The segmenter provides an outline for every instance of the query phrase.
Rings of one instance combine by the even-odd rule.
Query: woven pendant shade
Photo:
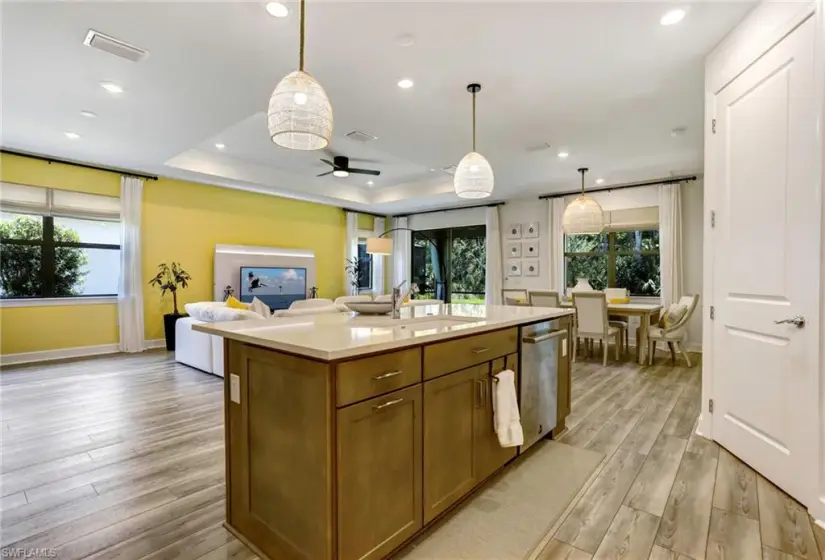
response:
[[[299,69],[287,75],[278,83],[271,96],[268,109],[268,126],[270,137],[275,144],[289,149],[302,150],[317,150],[326,147],[331,139],[333,127],[333,116],[331,104],[322,86],[310,75],[304,71],[305,17],[305,0],[300,1],[300,26]]]
[[[468,84],[467,89],[472,95],[472,151],[466,154],[457,166],[454,178],[454,190],[459,198],[476,199],[489,197],[492,193],[494,186],[494,176],[492,168],[487,159],[481,154],[476,151],[476,130],[475,126],[476,118],[476,94],[481,88],[480,84]]]
[[[454,189],[459,198],[477,199],[489,197],[493,191],[494,185],[494,176],[492,168],[486,158],[481,154],[473,151],[464,156],[457,167],[454,178]]]
[[[604,213],[602,208],[597,201],[584,193],[584,176],[587,171],[586,167],[578,170],[582,176],[582,193],[566,207],[563,217],[563,228],[565,233],[570,234],[590,234],[603,232],[604,226]]]

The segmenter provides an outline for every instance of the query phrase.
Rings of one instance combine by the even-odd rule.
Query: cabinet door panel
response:
[[[424,383],[424,522],[429,522],[472,489],[477,481],[474,450],[475,440],[474,425],[476,408],[480,406],[480,395],[479,372],[489,372],[488,363],[438,378]]]
[[[512,369],[516,374],[516,384],[518,393],[518,354],[512,354],[506,358],[502,358],[492,361],[492,371],[478,371],[478,382],[482,387],[481,395],[483,403],[481,407],[475,409],[476,418],[475,425],[475,449],[478,481],[486,478],[516,456],[518,447],[503,448],[500,444],[494,426],[493,392],[496,387],[491,375],[506,369]]]
[[[338,558],[342,560],[382,558],[422,527],[422,385],[418,385],[338,410],[338,527],[339,543]]]

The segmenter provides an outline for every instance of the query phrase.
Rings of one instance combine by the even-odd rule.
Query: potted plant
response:
[[[364,272],[361,261],[356,257],[349,259],[345,259],[346,264],[345,266],[345,270],[349,278],[349,281],[352,286],[352,295],[358,295],[359,293],[360,280]]]
[[[161,296],[164,297],[167,292],[171,292],[173,299],[173,312],[164,315],[164,326],[167,351],[175,351],[175,324],[177,320],[186,315],[179,313],[177,302],[177,292],[179,288],[186,288],[191,277],[177,262],[172,262],[171,265],[164,263],[159,264],[157,274],[149,281],[149,285],[158,287],[161,291]]]

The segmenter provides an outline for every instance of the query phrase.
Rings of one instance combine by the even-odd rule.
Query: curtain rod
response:
[[[402,217],[407,217],[417,215],[435,213],[459,210],[501,206],[506,204],[506,202],[502,201],[500,202],[496,202],[485,204],[481,204],[469,206],[463,206],[451,207],[436,209],[425,210],[418,212],[414,212],[398,214],[393,214],[393,218]]]
[[[0,153],[4,153],[44,161],[50,164],[57,163],[90,169],[109,172],[136,177],[148,180],[158,180],[158,176],[144,174],[129,170],[101,166],[63,159],[25,152],[0,148]]]
[[[342,207],[343,212],[351,212],[364,215],[371,216],[378,218],[387,218],[388,216],[383,214],[379,214],[365,211],[352,209],[350,208]]]
[[[590,189],[585,189],[585,194],[589,193],[618,190],[629,188],[648,186],[672,184],[692,182],[697,180],[697,175],[683,175],[681,176],[669,177],[629,183],[625,183],[606,186]],[[542,199],[558,198],[571,195],[580,194],[581,190],[541,195],[537,198]]]

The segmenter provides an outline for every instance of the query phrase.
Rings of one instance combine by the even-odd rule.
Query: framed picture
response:
[[[523,231],[523,238],[539,238],[539,222],[531,222],[526,224],[525,225]]]
[[[539,276],[539,260],[533,261],[525,261],[524,268],[524,276]]]
[[[507,264],[507,276],[512,277],[518,277],[522,275],[522,269],[520,260],[509,260]]]
[[[507,233],[507,239],[522,239],[522,229],[521,224],[512,224],[508,226]]]
[[[507,243],[506,250],[507,258],[520,258],[522,255],[522,244],[519,242],[511,242]]]
[[[523,247],[522,256],[525,257],[535,258],[539,256],[539,243],[536,239],[535,241],[524,242]]]

